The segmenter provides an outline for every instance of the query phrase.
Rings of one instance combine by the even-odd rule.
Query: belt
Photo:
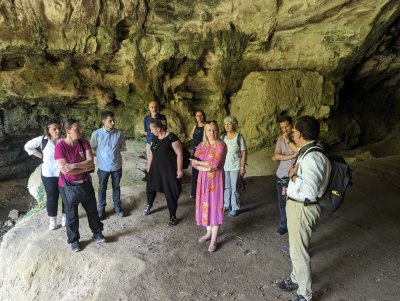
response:
[[[313,201],[313,202],[306,198],[305,201],[299,201],[288,197],[287,200],[293,201],[299,203],[303,203],[304,205],[305,206],[318,204],[318,201]]]

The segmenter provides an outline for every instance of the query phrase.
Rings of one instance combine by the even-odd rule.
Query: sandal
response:
[[[169,226],[175,226],[177,223],[176,217],[174,216],[172,217],[171,217],[168,223]]]
[[[210,252],[215,252],[217,249],[217,242],[211,242],[209,247],[208,250]]]
[[[205,235],[201,237],[198,239],[199,243],[202,243],[207,241],[211,239],[211,236],[208,236],[208,234],[205,234]]]

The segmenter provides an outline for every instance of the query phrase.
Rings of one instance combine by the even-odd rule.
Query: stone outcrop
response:
[[[118,117],[118,125],[128,137],[141,137],[142,118],[146,113],[146,104],[151,99],[157,99],[168,118],[171,130],[179,133],[185,141],[193,125],[192,113],[196,107],[206,111],[209,118],[221,121],[228,114],[238,115],[242,132],[249,136],[249,147],[253,150],[272,144],[279,131],[275,125],[276,115],[284,112],[295,115],[309,113],[322,120],[324,137],[332,144],[341,144],[344,149],[368,141],[368,137],[380,138],[382,132],[393,129],[394,121],[399,116],[398,103],[399,18],[400,12],[397,0],[339,0],[307,1],[241,0],[199,1],[121,0],[117,2],[89,0],[51,1],[17,0],[0,4],[0,141],[12,141],[0,163],[0,179],[12,175],[15,171],[6,171],[5,166],[22,164],[24,156],[21,146],[23,141],[39,133],[43,119],[51,114],[63,118],[74,116],[81,120],[88,134],[98,126],[98,112],[105,108],[113,109]],[[350,80],[376,84],[367,87],[378,87],[375,93],[368,93],[371,105],[377,98],[392,107],[396,104],[396,115],[376,132],[373,127],[364,128],[365,120],[371,118],[370,114],[361,114],[355,118],[353,113],[341,113],[341,93]],[[351,109],[356,111],[364,93],[354,97]]]

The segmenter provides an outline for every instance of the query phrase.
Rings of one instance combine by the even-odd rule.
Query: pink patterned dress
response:
[[[223,220],[223,206],[224,198],[223,194],[224,190],[224,170],[223,168],[227,151],[226,145],[223,141],[219,141],[212,145],[203,146],[203,142],[199,144],[194,155],[201,161],[207,161],[211,168],[211,172],[199,171],[196,193],[196,219],[197,225],[204,226],[221,225]]]

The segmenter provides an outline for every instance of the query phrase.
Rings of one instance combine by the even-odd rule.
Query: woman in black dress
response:
[[[150,148],[151,152],[148,158],[148,167],[149,173],[146,187],[147,199],[147,204],[144,210],[144,215],[148,215],[153,205],[157,192],[161,192],[165,194],[170,217],[168,225],[173,226],[177,224],[176,216],[177,202],[181,192],[181,184],[180,180],[183,174],[182,169],[183,156],[182,153],[182,146],[178,137],[173,133],[168,131],[164,121],[156,119],[151,119],[150,124],[150,128],[153,138]]]
[[[203,110],[196,110],[195,113],[195,118],[196,124],[191,133],[191,136],[193,140],[194,149],[193,150],[193,156],[195,152],[198,145],[203,141],[204,127],[206,120],[206,116]],[[190,198],[195,198],[196,196],[196,190],[198,174],[198,170],[192,167],[191,189]]]

